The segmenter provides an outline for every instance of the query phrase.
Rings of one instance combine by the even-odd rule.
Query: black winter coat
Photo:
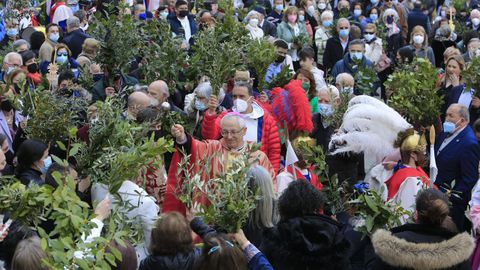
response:
[[[42,173],[40,171],[32,169],[28,169],[17,173],[16,176],[21,182],[23,184],[27,186],[30,184],[44,185],[44,181],[41,177]]]
[[[408,224],[392,229],[391,232],[384,230],[379,230],[372,235],[372,244],[375,250],[377,257],[368,268],[370,270],[397,270],[418,269],[427,270],[431,269],[454,270],[467,270],[471,269],[469,259],[475,247],[474,239],[466,232],[459,234],[453,233],[443,228],[430,226],[419,224]]]
[[[325,215],[313,215],[290,219],[285,221],[281,221],[273,228],[265,230],[264,237],[260,250],[264,253],[275,270],[338,270],[349,269],[349,260],[348,256],[350,247],[350,242],[344,237],[343,230],[344,226]]]

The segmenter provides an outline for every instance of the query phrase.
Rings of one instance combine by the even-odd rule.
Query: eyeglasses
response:
[[[343,30],[347,30],[350,28],[348,27],[341,27],[338,29]]]
[[[235,136],[239,134],[243,131],[244,128],[241,128],[241,129],[234,131],[236,130],[230,130],[232,131],[227,130],[223,130],[222,128],[221,132],[221,135],[225,137],[226,136],[230,134],[230,135]]]
[[[375,34],[375,32],[363,32],[366,34]]]

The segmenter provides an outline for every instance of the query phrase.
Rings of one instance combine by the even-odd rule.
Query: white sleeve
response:
[[[278,174],[276,178],[278,190],[278,194],[281,195],[286,188],[287,188],[289,184],[295,180],[292,174],[291,174],[288,172],[284,171],[279,174]]]

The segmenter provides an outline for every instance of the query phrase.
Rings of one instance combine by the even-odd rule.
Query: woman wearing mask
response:
[[[318,28],[315,33],[315,43],[317,50],[317,63],[320,69],[325,70],[323,66],[323,58],[325,51],[326,44],[328,39],[332,37],[331,30],[332,30],[333,20],[334,15],[332,11],[328,10],[321,13],[321,24]]]
[[[305,24],[304,25],[309,35],[311,41],[312,39],[313,41],[313,31],[312,26],[309,21],[309,20],[306,19],[306,13],[304,9],[300,8],[298,11],[299,17],[299,23]]]
[[[4,49],[7,46],[9,42],[13,42],[19,38],[19,27],[18,20],[14,19],[6,19],[5,22],[5,35],[3,39],[0,43],[0,49]]]
[[[52,52],[53,52],[55,47],[61,39],[63,34],[61,28],[56,24],[49,24],[46,28],[46,33],[47,37],[46,39],[40,48],[39,53],[39,60],[41,64],[45,61],[51,61]]]
[[[309,24],[311,24],[310,25],[312,29],[316,29],[318,26],[318,19],[320,14],[318,12],[315,8],[314,3],[312,0],[303,0],[303,4],[301,1],[301,7],[298,9],[303,9],[305,13],[305,22]]]
[[[331,11],[332,9],[330,4],[329,1],[323,0],[319,0],[317,3],[317,7],[320,14],[321,14],[325,11]],[[321,26],[321,21],[320,24]]]
[[[362,3],[358,2],[355,2],[353,6],[353,19],[355,20],[355,24],[358,25],[360,25],[361,21],[365,18],[363,14],[363,7]]]
[[[434,53],[436,66],[438,68],[445,68],[443,60],[443,55],[446,49],[450,47],[455,47],[456,43],[450,39],[451,33],[451,31],[448,25],[444,25],[446,26],[442,26],[435,30],[435,35],[433,40],[431,44],[432,49]]]
[[[424,58],[428,60],[432,63],[433,66],[435,66],[435,56],[432,49],[428,44],[428,37],[426,33],[424,28],[421,26],[417,25],[412,29],[411,38],[410,36],[411,42],[411,44],[407,46],[414,51],[416,56],[419,57]]]
[[[453,222],[449,219],[449,199],[445,194],[438,190],[430,188],[419,192],[416,199],[415,208],[415,223],[406,224],[402,226],[394,228],[390,231],[380,229],[375,232],[372,237],[372,243],[376,257],[367,268],[372,270],[383,269],[470,269],[469,259],[475,247],[474,240],[467,231],[460,234],[448,225]]]
[[[404,46],[405,42],[401,34],[401,30],[398,24],[399,18],[397,13],[394,9],[388,8],[390,9],[385,10],[382,17],[382,21],[386,27],[386,36],[387,48],[386,52],[387,56],[391,59],[395,59],[396,54],[398,49]]]
[[[36,57],[34,52],[29,50],[27,51],[21,53],[21,54],[23,61],[24,66],[22,68],[28,72],[27,77],[30,83],[31,82],[33,85],[38,86],[41,82],[41,76],[39,72],[39,66],[36,60]]]
[[[77,79],[79,75],[78,70],[78,64],[71,56],[71,52],[67,46],[63,44],[59,44],[55,46],[55,47],[52,53],[50,61],[45,61],[41,63],[40,67],[42,75],[48,73],[48,69],[51,63],[56,63],[59,67],[59,71],[70,70],[74,73]]]
[[[370,23],[368,24],[367,24],[364,32],[365,48],[365,57],[369,60],[375,65],[377,65],[378,64],[383,53],[383,43],[381,39],[377,37],[376,32],[376,28],[375,24],[371,23]]]
[[[186,95],[184,103],[185,105],[184,110],[190,120],[194,121],[195,125],[193,129],[193,135],[197,138],[201,138],[201,130],[203,119],[205,112],[208,108],[209,101],[212,94],[212,87],[209,81],[205,81],[200,83],[195,89],[193,93]],[[218,104],[221,104],[225,96],[224,91],[221,89],[219,93]],[[218,113],[223,112],[224,108],[220,106],[216,108]]]
[[[264,37],[264,33],[262,29],[259,26],[259,14],[256,12],[252,12],[247,18],[248,24],[247,22],[246,28],[249,32],[249,35],[251,39],[260,39]]]
[[[318,107],[318,98],[316,94],[316,86],[313,74],[308,70],[306,69],[300,68],[294,76],[293,80],[301,80],[302,82],[302,87],[307,95],[310,105],[312,114],[318,113],[319,112]]]
[[[23,142],[20,146],[16,154],[17,158],[18,164],[15,175],[22,183],[27,186],[31,184],[44,185],[44,180],[42,179],[42,175],[45,175],[49,168],[52,163],[51,157],[49,156],[48,147],[46,144],[38,140],[32,139],[28,139]]]
[[[361,22],[360,26],[362,30],[362,32],[365,31],[365,28],[367,24],[371,23],[375,24],[378,22],[379,14],[380,12],[378,8],[374,7],[367,13],[367,16],[362,19]]]
[[[308,34],[304,24],[297,22],[299,21],[298,14],[298,9],[293,6],[289,6],[285,12],[283,20],[277,27],[277,35],[279,39],[283,39],[288,43],[289,47],[288,53],[292,58],[294,64],[294,68],[297,69],[299,68],[299,59],[297,53],[297,51],[306,44],[297,44],[295,39],[302,35],[308,36]]]
[[[14,108],[12,100],[15,92],[20,91],[18,84],[21,80],[21,79],[25,80],[26,78],[25,72],[21,70],[16,70],[12,72],[11,80],[7,81],[12,84],[16,89],[7,93],[1,97],[0,108],[0,133],[5,134],[3,135],[7,136],[8,147],[11,152],[14,153],[13,144],[16,134],[19,128],[22,121],[24,121],[24,118],[19,111]]]

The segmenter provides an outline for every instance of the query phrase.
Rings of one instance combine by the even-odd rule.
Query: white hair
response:
[[[256,208],[251,212],[250,217],[250,222],[254,227],[259,228],[271,228],[276,224],[277,220],[277,215],[275,209],[274,202],[276,197],[273,188],[272,182],[272,178],[269,172],[263,167],[259,165],[255,165],[250,168],[247,173],[247,178],[249,182],[249,187],[253,190],[259,189],[260,193],[261,199],[256,201]]]
[[[332,11],[328,10],[324,10],[326,11],[322,12],[321,17],[321,21],[323,21],[326,19],[324,18],[328,16],[331,17],[333,20],[334,15]]]
[[[339,98],[340,96],[339,91],[334,85],[330,85],[330,84],[325,87],[319,90],[318,93],[319,94],[323,92],[325,92],[331,97],[334,99]]]
[[[9,63],[12,58],[16,58],[20,60],[21,65],[23,65],[23,61],[21,55],[19,53],[15,52],[11,52],[7,54],[6,54],[4,59],[3,64],[5,64]]]
[[[245,128],[246,127],[246,123],[244,119],[239,115],[233,114],[227,114],[221,119],[220,124],[221,128],[224,125],[225,121],[235,120],[238,124],[241,129]]]
[[[382,19],[383,17],[383,21],[386,22],[387,17],[393,15],[394,17],[394,22],[397,22],[399,18],[399,16],[395,9],[390,8],[386,10],[385,10]]]
[[[66,23],[68,27],[72,28],[76,28],[80,27],[80,21],[78,17],[74,16],[68,18]]]
[[[349,28],[350,28],[350,21],[348,19],[344,18],[340,18],[337,22],[337,29],[339,29],[340,25],[342,22],[346,22],[347,23]]]

